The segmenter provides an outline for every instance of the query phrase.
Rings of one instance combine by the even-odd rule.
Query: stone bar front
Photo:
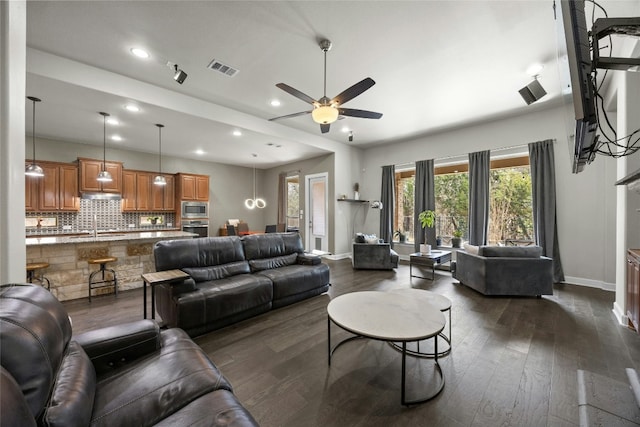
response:
[[[89,266],[87,259],[108,256],[118,257],[117,262],[107,264],[107,267],[115,270],[117,274],[119,291],[143,287],[141,275],[156,271],[153,256],[153,247],[156,241],[189,238],[193,238],[196,234],[179,231],[158,231],[156,232],[140,232],[98,235],[97,237],[89,236],[64,236],[33,238],[26,238],[27,263],[46,262],[51,265],[42,272],[51,282],[51,293],[61,301],[88,297],[88,281],[90,273],[100,266]],[[112,292],[112,288],[95,289],[93,294],[98,295],[102,292]]]

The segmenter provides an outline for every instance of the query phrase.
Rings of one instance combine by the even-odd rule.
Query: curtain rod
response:
[[[518,148],[528,148],[528,144],[520,144],[506,147],[502,147],[490,150],[491,153],[497,153]],[[434,159],[434,161],[440,161],[438,162],[445,161],[451,159],[460,159],[465,156],[468,156],[468,152],[467,154],[453,155]],[[403,163],[394,165],[398,169],[411,168],[415,166],[415,162],[407,162]],[[555,144],[556,138],[551,139]]]

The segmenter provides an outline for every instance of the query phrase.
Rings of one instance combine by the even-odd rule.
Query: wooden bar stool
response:
[[[100,265],[100,269],[91,273],[89,277],[89,300],[91,303],[91,290],[104,287],[110,287],[112,282],[115,291],[115,295],[118,296],[118,291],[117,276],[115,270],[106,268],[106,264],[110,262],[116,262],[119,258],[107,256],[107,257],[88,259],[88,263],[93,265],[98,264]],[[105,279],[105,271],[110,272],[113,277],[109,280]],[[95,281],[93,279],[97,274],[101,274],[101,280]]]
[[[36,263],[29,263],[26,265],[27,277],[27,281],[32,284],[34,278],[40,282],[43,287],[46,281],[47,290],[50,290],[50,283],[49,279],[42,274],[40,276],[36,276],[37,270],[48,268],[51,264],[44,262],[40,262]]]

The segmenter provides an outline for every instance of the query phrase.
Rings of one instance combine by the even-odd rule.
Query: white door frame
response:
[[[305,175],[305,212],[304,219],[305,241],[305,249],[310,251],[316,248],[311,245],[313,236],[312,236],[310,204],[311,192],[311,180],[318,179],[324,179],[325,187],[325,198],[324,202],[325,214],[325,236],[321,238],[321,250],[327,252],[328,250],[328,203],[329,191],[328,184],[328,171],[320,173]]]

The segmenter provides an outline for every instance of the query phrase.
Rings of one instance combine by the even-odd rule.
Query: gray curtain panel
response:
[[[286,225],[286,217],[287,195],[286,181],[287,173],[283,172],[279,174],[278,181],[278,199],[277,222],[278,225]]]
[[[564,282],[564,275],[561,262],[557,233],[555,168],[553,140],[545,140],[528,144],[529,151],[532,188],[534,231],[536,244],[542,247],[544,255],[553,259],[554,283]]]
[[[490,152],[489,150],[469,154],[469,242],[473,245],[485,245],[487,240],[487,236],[489,217],[489,183],[490,161]]]
[[[393,236],[393,225],[395,196],[395,166],[382,166],[382,177],[381,196],[380,200],[383,204],[383,208],[380,212],[380,229],[379,238],[383,239],[386,242],[391,243]]]
[[[430,159],[416,162],[414,206],[414,248],[416,252],[420,251],[419,245],[422,243],[427,243],[435,247],[436,234],[435,227],[426,229],[426,242],[425,241],[425,231],[422,227],[418,217],[421,212],[427,210],[435,210],[435,196],[434,173],[434,160]]]

